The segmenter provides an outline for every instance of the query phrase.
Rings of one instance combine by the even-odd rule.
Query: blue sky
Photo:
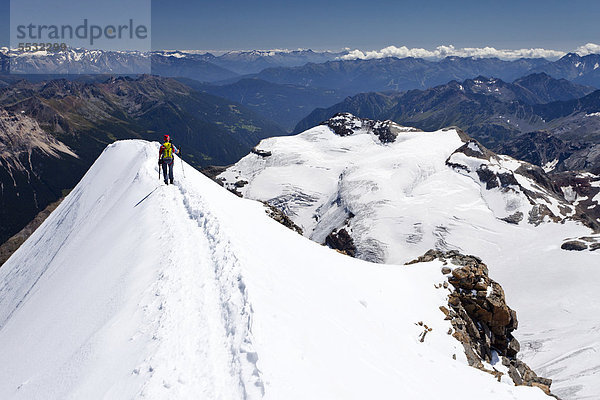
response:
[[[457,47],[479,47],[488,46],[511,49],[538,47],[567,51],[589,42],[600,43],[600,2],[584,0],[562,1],[471,1],[426,0],[412,1],[324,1],[308,0],[291,2],[267,0],[250,1],[246,0],[199,1],[181,0],[153,0],[152,5],[152,48],[157,49],[203,49],[207,50],[291,48],[336,49],[347,47],[367,50],[378,49],[389,45],[428,48],[451,44]],[[2,45],[7,45],[9,36],[9,0],[0,0],[0,40]]]

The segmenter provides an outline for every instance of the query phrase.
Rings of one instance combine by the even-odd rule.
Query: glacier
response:
[[[564,399],[585,399],[600,396],[600,330],[599,251],[573,252],[562,250],[560,245],[569,238],[595,237],[590,229],[570,217],[574,215],[574,206],[544,190],[530,175],[518,173],[520,167],[529,168],[526,163],[501,155],[490,155],[458,130],[450,128],[432,132],[425,132],[389,123],[397,135],[393,141],[381,141],[372,126],[378,122],[359,119],[349,114],[341,114],[320,125],[294,136],[264,139],[252,152],[217,177],[227,187],[250,199],[265,201],[283,211],[304,231],[304,235],[321,244],[334,229],[345,229],[354,241],[357,257],[379,263],[404,264],[430,249],[453,250],[481,257],[489,267],[491,276],[502,284],[509,303],[519,314],[519,328],[515,334],[522,346],[520,355],[538,374],[553,379],[552,392]],[[484,164],[492,184],[487,186],[477,175],[476,169]],[[528,221],[528,216],[543,208],[548,210],[548,215]],[[503,186],[495,180],[506,176],[509,184]],[[509,224],[511,216],[522,216]]]

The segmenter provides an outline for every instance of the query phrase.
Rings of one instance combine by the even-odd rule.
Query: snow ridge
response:
[[[252,323],[252,309],[247,296],[246,286],[242,277],[238,260],[232,248],[232,243],[228,240],[224,240],[226,233],[221,231],[219,222],[213,215],[208,212],[209,208],[202,198],[201,194],[178,184],[179,189],[184,196],[184,204],[190,218],[194,220],[202,230],[209,244],[210,256],[214,263],[216,280],[219,284],[219,297],[222,303],[222,319],[225,329],[231,356],[231,373],[239,378],[239,385],[243,394],[243,399],[253,399],[262,397],[264,393],[264,384],[261,379],[261,375],[257,365],[258,355],[254,350],[251,333]],[[248,386],[245,382],[251,382]]]
[[[233,247],[215,217],[205,211],[208,207],[202,195],[175,185],[167,187],[156,184],[157,166],[155,162],[158,146],[139,141],[127,141],[108,146],[80,183],[57,209],[0,270],[0,332],[6,347],[2,360],[26,359],[21,363],[5,363],[1,368],[0,398],[30,399],[73,398],[163,399],[200,397],[215,399],[257,399],[263,396],[264,390],[251,337],[252,312]],[[126,172],[112,173],[116,164]],[[37,315],[32,329],[30,315]],[[43,331],[42,339],[34,339]]]

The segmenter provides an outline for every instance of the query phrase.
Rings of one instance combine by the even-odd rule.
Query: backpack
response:
[[[163,159],[172,159],[173,157],[173,148],[171,143],[169,142],[165,142],[163,145]]]

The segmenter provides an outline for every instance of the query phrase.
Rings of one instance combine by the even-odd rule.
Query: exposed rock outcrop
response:
[[[600,176],[591,173],[579,172],[562,172],[562,173],[550,175],[554,184],[561,189],[566,199],[575,205],[577,212],[574,218],[581,220],[584,224],[592,229],[597,233],[600,233]]]
[[[587,250],[588,248],[587,244],[583,242],[575,240],[565,242],[561,245],[561,249],[566,250],[576,251],[580,251]]]
[[[419,130],[415,128],[404,127],[390,120],[382,121],[359,118],[349,113],[337,113],[330,119],[321,123],[321,125],[326,125],[336,134],[340,136],[347,136],[352,135],[360,131],[365,131],[378,137],[380,142],[384,144],[394,142],[400,132],[414,132]]]
[[[518,211],[505,218],[502,218],[502,220],[508,223],[514,224],[518,224],[522,221],[523,217],[523,213],[519,211]]]
[[[593,234],[595,235],[584,236],[576,238],[566,238],[561,247],[561,249],[571,251],[586,251],[584,250],[595,251],[600,249],[600,234]]]
[[[452,324],[452,336],[462,343],[469,365],[492,374],[500,379],[504,373],[491,366],[498,357],[515,385],[535,386],[550,394],[551,380],[537,376],[526,364],[516,358],[521,346],[512,333],[518,327],[517,314],[507,305],[503,289],[500,284],[489,278],[487,266],[478,257],[460,254],[456,251],[445,252],[434,250],[430,250],[422,256],[408,263],[427,262],[437,259],[443,261],[446,266],[442,268],[442,273],[447,276],[448,283],[452,285],[447,307],[443,306],[439,308]]]
[[[257,147],[253,147],[255,148],[252,148],[251,152],[259,156],[264,157],[268,157],[272,155],[272,153],[273,152],[259,149]]]
[[[288,228],[302,235],[303,235],[303,230],[297,225],[286,215],[282,211],[266,202],[263,202],[266,208],[267,215]]]
[[[43,130],[37,120],[20,111],[9,111],[0,106],[0,200],[2,205],[0,211],[0,244],[5,242],[20,231],[42,210],[60,197],[62,190],[74,186],[83,174],[85,163],[72,149],[49,133]],[[5,90],[0,97],[7,95]]]
[[[356,247],[352,238],[345,228],[340,229],[332,231],[326,238],[325,243],[326,245],[343,253],[352,257],[355,257],[356,253]]]
[[[69,147],[41,129],[37,121],[24,114],[14,113],[0,108],[0,158],[9,170],[18,170],[25,171],[31,168],[24,160],[28,162],[31,158],[32,152],[36,151],[42,155],[55,158],[59,158],[66,155],[79,158]]]
[[[348,136],[354,134],[355,130],[362,128],[362,120],[348,113],[337,113],[331,118],[326,121],[322,122],[321,125],[326,125],[336,134],[340,136]]]
[[[222,179],[217,179],[217,176],[224,172],[228,167],[229,169],[230,165],[226,166],[214,166],[210,165],[212,166],[207,166],[200,169],[200,172],[214,181],[223,187],[223,183]]]
[[[502,155],[493,153],[475,140],[469,139],[447,159],[446,164],[457,172],[470,177],[480,183],[486,194],[499,191],[503,196],[495,198],[504,200],[504,207],[498,205],[492,210],[498,218],[509,223],[518,224],[524,220],[533,225],[538,225],[546,221],[561,222],[568,220],[579,221],[596,232],[600,232],[600,207],[594,199],[600,191],[600,178],[590,173],[564,173],[558,176],[548,174],[540,167]]]

